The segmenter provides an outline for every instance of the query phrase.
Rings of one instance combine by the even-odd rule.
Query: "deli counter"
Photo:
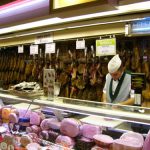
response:
[[[27,110],[31,110],[34,112],[38,111],[43,112],[47,119],[48,118],[55,117],[61,122],[66,119],[71,118],[73,118],[82,124],[86,124],[97,127],[101,127],[100,128],[103,134],[109,136],[113,138],[113,140],[119,139],[123,134],[130,133],[137,133],[143,136],[144,140],[148,135],[148,132],[150,128],[150,108],[141,107],[133,106],[129,106],[113,104],[98,102],[84,100],[67,98],[63,97],[56,97],[49,99],[45,96],[41,96],[30,98],[21,97],[13,95],[8,92],[3,90],[0,94],[0,99],[2,99],[4,103],[10,106],[10,105],[17,109],[23,108]],[[86,145],[84,148],[85,142],[84,144],[82,144],[78,141],[80,136],[78,135],[77,137],[73,137],[78,144],[72,146],[71,148],[82,150],[86,149],[87,150],[87,149]],[[115,148],[110,147],[107,149],[113,149]],[[90,132],[89,130],[89,135],[90,135],[92,131]],[[64,132],[63,135],[65,135]]]

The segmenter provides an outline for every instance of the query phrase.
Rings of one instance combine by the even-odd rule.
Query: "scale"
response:
[[[134,104],[136,106],[141,106],[142,104],[142,89],[143,91],[146,87],[146,78],[145,73],[132,73],[131,76],[131,89],[134,90],[135,99]]]

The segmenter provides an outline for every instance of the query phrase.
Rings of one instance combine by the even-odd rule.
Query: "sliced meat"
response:
[[[101,147],[110,147],[111,146],[113,142],[113,138],[107,135],[101,134],[96,134],[98,135],[94,135],[93,137],[96,144]]]

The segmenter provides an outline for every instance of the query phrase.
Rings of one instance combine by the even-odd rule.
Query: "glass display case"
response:
[[[8,93],[8,91],[1,91],[0,95],[0,99],[2,99],[4,103],[8,105],[12,105],[16,108],[19,108],[30,109],[34,111],[39,111],[45,114],[46,118],[56,117],[61,123],[65,118],[72,118],[79,121],[82,125],[87,124],[94,126],[100,127],[101,130],[104,135],[109,135],[107,136],[113,137],[114,140],[119,138],[125,133],[129,133],[130,131],[134,131],[134,133],[140,133],[145,138],[147,135],[150,128],[150,108],[139,107],[135,106],[129,106],[121,105],[106,103],[90,101],[84,100],[67,98],[63,97],[55,97],[51,99],[46,98],[48,97],[42,96],[31,98],[24,98],[13,95]],[[46,144],[52,146],[53,144],[45,141]],[[78,137],[76,137],[76,142],[78,142]],[[80,149],[81,148],[75,147],[76,150]],[[88,150],[86,148],[82,148],[81,150],[85,149]],[[79,142],[78,145],[80,145]]]
[[[122,131],[131,130],[135,130],[145,134],[148,129],[150,129],[150,115],[149,117],[150,112],[150,108],[134,106],[121,105],[108,103],[89,101],[85,100],[75,99],[63,97],[55,97],[50,100],[46,99],[48,98],[44,96],[37,97],[36,99],[34,98],[23,98],[13,95],[10,94],[6,91],[1,91],[0,95],[0,99],[2,99],[4,103],[9,104],[23,103],[27,103],[31,105],[38,105],[40,108],[47,107],[51,108],[53,110],[57,110],[61,112],[67,112],[73,115],[76,114],[75,117],[80,116],[82,122],[93,124],[106,127],[106,128],[110,129],[110,128]],[[142,127],[143,129],[140,128]]]

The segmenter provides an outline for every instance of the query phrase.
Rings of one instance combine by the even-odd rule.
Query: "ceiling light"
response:
[[[116,14],[120,14],[124,12],[125,11],[119,10],[113,10],[115,11],[110,11],[97,13],[84,15],[71,17],[67,18],[63,18],[63,19],[57,17],[48,19],[40,20],[41,21],[36,21],[29,23],[22,24],[10,27],[2,28],[0,30],[0,34],[10,33],[11,32],[24,30],[33,28],[45,26],[50,25],[62,23],[66,23],[74,21],[79,21],[85,19],[89,19],[103,16],[107,16]]]
[[[10,33],[11,32],[23,30],[29,29],[37,27],[45,26],[51,24],[51,25],[54,24],[58,23],[61,19],[57,17],[53,18],[52,18],[44,20],[37,21],[29,23],[27,23],[23,24],[10,27],[8,27],[0,29],[0,34]]]
[[[145,1],[147,2],[142,2],[136,3],[125,5],[120,6],[116,6],[117,9],[127,11],[136,11],[145,10],[149,10],[150,8],[150,1]]]

